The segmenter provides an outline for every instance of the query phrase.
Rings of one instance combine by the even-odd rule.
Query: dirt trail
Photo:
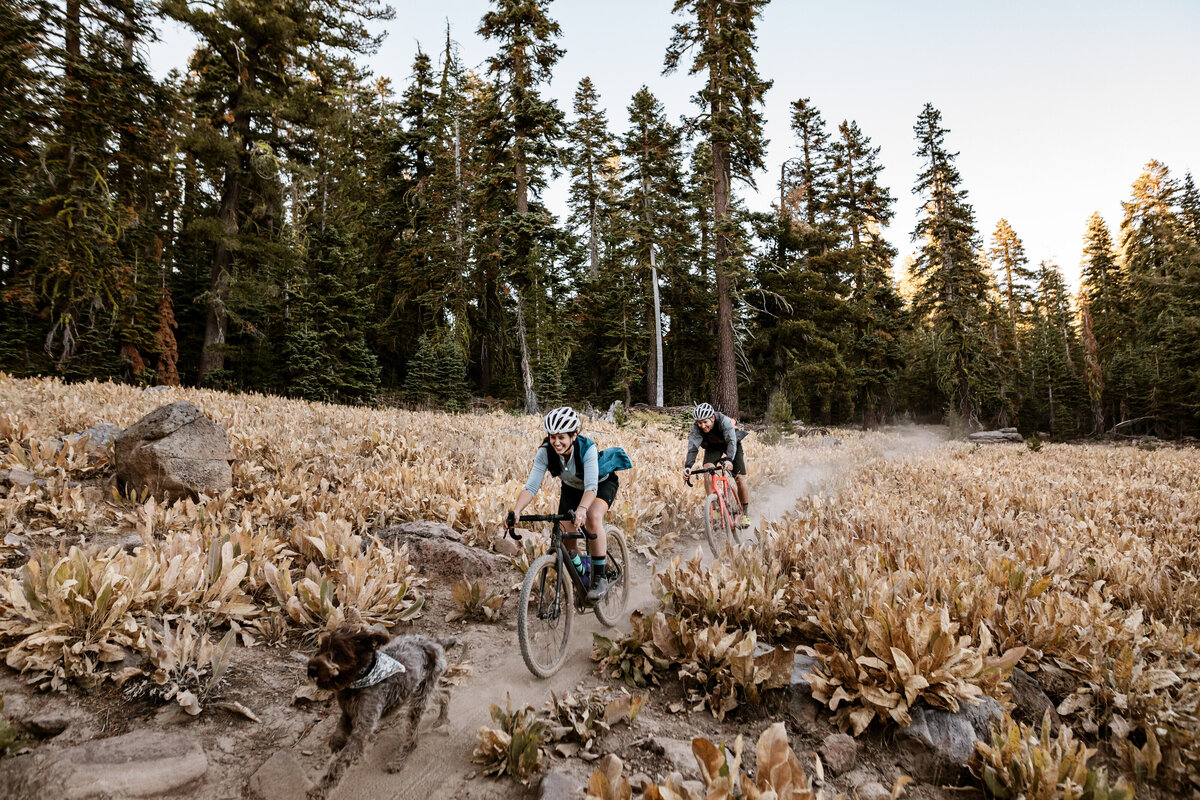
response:
[[[567,659],[557,674],[546,680],[531,675],[520,655],[515,622],[515,598],[510,598],[505,621],[497,625],[476,625],[458,634],[461,644],[450,652],[452,660],[468,660],[473,673],[452,690],[449,724],[443,729],[425,732],[420,736],[418,746],[401,772],[389,775],[383,767],[399,738],[398,731],[386,728],[375,744],[345,777],[332,797],[336,800],[391,798],[395,800],[429,800],[433,798],[469,798],[479,800],[514,796],[514,783],[482,779],[471,760],[479,727],[492,724],[489,713],[491,703],[503,704],[506,691],[511,697],[514,708],[530,704],[539,710],[553,691],[558,693],[599,684],[590,655],[593,632],[612,634],[592,613],[575,616]],[[640,556],[634,555],[628,610],[653,611],[656,605],[650,589],[652,570]],[[335,718],[332,713],[295,747],[324,754]],[[445,626],[434,610],[429,616],[445,636]]]

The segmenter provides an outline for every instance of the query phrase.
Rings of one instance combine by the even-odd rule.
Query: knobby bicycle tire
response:
[[[522,656],[528,669],[538,677],[546,678],[556,673],[564,662],[575,610],[571,592],[571,580],[558,571],[558,558],[553,552],[536,559],[525,575],[520,592],[517,618],[518,636]],[[558,599],[560,608],[557,622],[561,624],[562,633],[552,660],[549,664],[543,664],[534,658],[531,638],[537,626],[544,624],[543,620],[537,618],[535,608],[533,620],[529,620],[531,597],[537,584],[541,588],[552,581],[554,594]],[[544,599],[540,592],[536,599],[540,602]],[[545,581],[538,580],[544,572]]]
[[[627,551],[623,535],[613,526],[605,526],[607,541],[607,555],[610,565],[615,563],[619,567],[620,575],[618,582],[611,587],[603,599],[594,605],[596,616],[602,623],[610,627],[621,623],[627,605],[629,592],[629,564]]]
[[[722,512],[718,496],[715,491],[707,496],[703,511],[706,538],[715,559],[729,540],[729,521]]]
[[[742,544],[742,531],[738,526],[741,517],[744,512],[737,494],[736,490],[730,483],[726,482],[723,487],[725,502],[729,517],[726,521],[730,540],[736,544]]]

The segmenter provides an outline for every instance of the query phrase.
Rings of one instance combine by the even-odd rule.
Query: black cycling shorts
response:
[[[561,490],[558,513],[563,514],[573,512],[578,506],[584,493],[582,490],[563,484]],[[598,483],[596,497],[611,507],[619,486],[618,475],[614,472],[609,474],[606,478]]]
[[[725,448],[719,447],[710,448],[706,447],[703,453],[703,459],[702,464],[711,464],[716,465],[720,459],[724,458],[726,454]],[[733,475],[735,476],[747,474],[742,443],[739,440],[733,463]]]

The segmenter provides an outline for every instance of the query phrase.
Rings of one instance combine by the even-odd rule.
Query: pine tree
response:
[[[903,360],[901,344],[902,302],[892,282],[890,271],[896,252],[882,236],[882,229],[892,220],[894,200],[889,191],[877,182],[882,166],[878,161],[879,147],[870,147],[870,141],[852,120],[839,125],[839,137],[831,145],[832,169],[836,183],[829,195],[829,206],[839,228],[850,235],[839,247],[843,270],[849,277],[848,305],[852,328],[845,358],[854,375],[856,405],[863,427],[874,428],[879,424],[886,408],[891,405]]]
[[[1039,430],[1043,424],[1052,435],[1060,436],[1078,433],[1083,410],[1088,407],[1087,394],[1075,363],[1081,351],[1073,325],[1066,287],[1057,266],[1043,261],[1039,267],[1036,299],[1032,310],[1031,351],[1031,371],[1032,405]]]
[[[696,122],[707,136],[712,164],[713,196],[713,258],[717,296],[717,357],[714,405],[735,417],[739,411],[733,294],[736,284],[741,233],[734,214],[732,182],[739,179],[753,187],[753,172],[762,168],[764,147],[762,107],[764,94],[772,83],[759,78],[755,64],[755,27],[767,0],[674,0],[673,13],[685,15],[687,21],[677,24],[666,57],[666,73],[675,70],[686,52],[695,48],[697,52],[688,73],[706,72],[706,83],[697,96],[704,113]]]
[[[1093,422],[1092,435],[1102,434],[1105,429],[1105,418],[1103,400],[1105,386],[1098,345],[1094,332],[1090,303],[1086,292],[1081,291],[1079,296],[1081,335],[1085,358],[1084,381],[1088,392]]]
[[[621,142],[625,184],[623,204],[630,218],[629,223],[632,245],[631,257],[639,274],[648,280],[651,288],[651,301],[647,308],[646,326],[651,338],[646,370],[647,402],[654,407],[664,405],[665,389],[662,328],[663,320],[660,275],[674,283],[686,269],[682,257],[687,245],[688,233],[686,216],[681,202],[684,190],[680,132],[667,119],[662,105],[644,85],[634,96],[629,107],[630,127]]]
[[[178,327],[174,316],[172,299],[169,289],[165,286],[161,289],[158,310],[159,327],[156,335],[159,358],[157,369],[157,379],[159,384],[171,386],[180,386],[180,379],[177,367],[178,359],[178,349],[174,329]]]
[[[321,87],[343,85],[347,74],[354,72],[350,57],[375,50],[380,40],[366,29],[367,21],[390,18],[392,10],[373,5],[367,0],[316,0],[303,6],[255,3],[252,10],[231,6],[203,6],[179,0],[164,0],[163,13],[191,29],[201,43],[191,63],[195,80],[188,92],[198,107],[191,148],[221,192],[215,215],[205,222],[213,231],[211,276],[206,297],[206,326],[198,376],[202,384],[225,369],[231,310],[235,310],[235,261],[283,256],[278,250],[281,205],[280,153],[303,150],[315,144],[307,135],[322,120],[324,108],[335,101]],[[291,130],[279,124],[286,118]],[[318,213],[328,210],[319,203]]]
[[[499,43],[499,52],[488,60],[488,70],[498,81],[500,110],[511,122],[512,179],[514,191],[514,212],[499,223],[500,260],[503,273],[512,283],[515,296],[517,330],[526,413],[537,413],[538,406],[530,360],[525,294],[538,280],[537,250],[551,235],[547,212],[535,204],[549,173],[555,171],[558,157],[556,142],[562,126],[562,115],[553,100],[542,98],[537,87],[550,79],[553,67],[565,52],[553,42],[562,34],[559,25],[548,16],[549,0],[493,0],[494,9],[483,16],[478,34]]]
[[[603,190],[602,172],[610,169],[609,162],[616,157],[615,142],[607,127],[607,116],[602,108],[590,77],[585,76],[580,82],[574,97],[575,122],[568,128],[566,155],[571,180],[568,202],[572,212],[567,222],[573,231],[583,231],[587,245],[589,277],[594,280],[599,276],[601,214],[606,205],[611,206],[613,201]]]
[[[1029,267],[1023,243],[1006,219],[1001,218],[997,223],[992,239],[992,245],[988,252],[999,294],[997,308],[999,320],[992,327],[992,344],[996,357],[993,383],[999,404],[999,426],[1019,425],[1019,410],[1022,404],[1021,387],[1024,370],[1021,345],[1033,296],[1032,283],[1035,274]]]
[[[332,228],[314,234],[309,242],[305,270],[307,281],[298,293],[300,299],[296,322],[288,333],[284,351],[287,361],[288,385],[290,392],[307,399],[329,402],[366,400],[374,396],[379,386],[379,367],[377,359],[367,345],[365,333],[368,305],[361,287],[363,257],[344,233]]]
[[[921,284],[914,299],[914,311],[933,325],[941,362],[939,384],[949,396],[950,408],[963,425],[976,424],[979,406],[976,396],[980,381],[980,356],[984,348],[982,325],[986,312],[987,274],[977,255],[980,245],[972,207],[966,202],[966,191],[960,188],[961,178],[954,162],[957,154],[946,150],[944,139],[948,130],[941,127],[941,114],[930,104],[926,104],[915,127],[922,170],[913,191],[922,197],[924,203],[912,238],[920,244],[914,267]]]
[[[1191,172],[1186,173],[1178,194],[1178,214],[1181,226],[1185,232],[1195,244],[1200,245],[1200,193],[1195,185]]]
[[[1131,354],[1129,336],[1131,331],[1129,287],[1127,277],[1119,267],[1112,239],[1103,217],[1096,211],[1089,219],[1084,241],[1081,282],[1082,294],[1087,298],[1092,332],[1095,341],[1096,357],[1101,370],[1101,382],[1105,389],[1100,416],[1119,422],[1124,416],[1120,409],[1125,405],[1124,392],[1119,388],[1130,375],[1130,371],[1120,366],[1120,361],[1129,361]]]

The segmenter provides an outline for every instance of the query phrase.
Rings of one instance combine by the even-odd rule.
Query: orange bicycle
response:
[[[706,538],[715,557],[726,542],[741,544],[741,529],[739,525],[743,511],[736,489],[729,480],[726,469],[722,464],[711,467],[692,470],[685,480],[688,486],[692,486],[691,477],[698,474],[712,474],[712,491],[705,500],[703,512]]]

